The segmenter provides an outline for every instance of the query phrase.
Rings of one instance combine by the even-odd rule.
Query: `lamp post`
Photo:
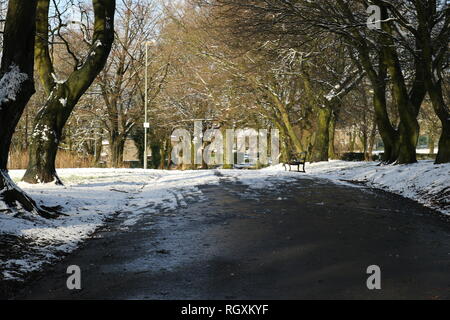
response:
[[[155,44],[155,43],[154,39],[153,41],[146,41],[145,44],[145,107],[144,105],[145,111],[144,132],[144,160],[143,158],[144,169],[145,171],[148,167],[148,130],[150,126],[149,122],[148,121],[148,49],[149,45],[151,45]]]

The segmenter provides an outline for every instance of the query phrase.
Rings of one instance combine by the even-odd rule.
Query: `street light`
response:
[[[144,166],[144,170],[146,170],[148,166],[147,164],[148,160],[148,147],[147,149],[148,141],[148,130],[150,127],[150,125],[148,121],[148,49],[149,45],[153,45],[157,42],[154,40],[150,40],[152,41],[146,41],[145,44],[145,98],[145,104],[144,108],[145,108],[144,137],[144,160],[143,158]]]

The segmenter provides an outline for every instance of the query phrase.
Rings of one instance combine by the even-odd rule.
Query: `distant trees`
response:
[[[373,103],[378,129],[385,146],[384,161],[388,163],[412,163],[416,161],[416,149],[419,132],[419,125],[417,119],[421,105],[427,93],[433,102],[434,108],[442,123],[442,130],[437,163],[450,162],[448,142],[448,106],[443,98],[442,85],[444,69],[448,67],[448,50],[450,11],[448,2],[427,0],[404,0],[395,4],[380,0],[370,2],[380,8],[381,14],[380,28],[368,28],[368,16],[367,9],[369,2],[362,0],[354,1],[291,1],[277,0],[264,2],[228,0],[198,1],[202,4],[211,5],[217,17],[222,17],[228,20],[228,28],[234,36],[240,39],[253,39],[252,44],[274,41],[281,47],[287,46],[301,48],[312,39],[329,39],[329,35],[333,35],[343,40],[350,48],[348,57],[363,69],[372,86]],[[390,94],[400,120],[396,124],[391,120],[388,110],[388,94]]]
[[[152,159],[160,154],[161,166],[165,166],[170,159],[171,145],[170,138],[173,130],[181,127],[193,132],[194,121],[202,119],[207,120],[209,126],[214,125],[231,128],[235,125],[244,126],[249,123],[252,114],[246,104],[242,88],[238,89],[232,83],[235,78],[234,73],[228,69],[229,62],[216,55],[226,55],[226,48],[202,27],[202,14],[189,7],[166,7],[165,12],[166,19],[161,28],[157,47],[151,51],[156,51],[158,59],[152,59],[149,72],[151,81],[149,94],[150,144],[152,148]]]
[[[221,39],[222,43],[230,44],[226,50],[222,47],[206,54],[209,58],[219,61],[223,70],[227,70],[241,81],[237,86],[246,86],[252,90],[254,105],[263,117],[270,120],[281,132],[285,147],[290,152],[310,151],[310,161],[327,161],[334,151],[333,145],[335,124],[338,118],[340,106],[350,91],[362,80],[364,73],[349,57],[348,46],[332,34],[323,41],[300,35],[294,39],[280,39],[275,35],[266,31],[261,24],[249,28],[244,19],[251,19],[244,14],[241,20],[239,10],[241,4],[237,3],[232,5],[215,7],[206,24],[214,26],[214,31],[208,30],[209,34],[214,33],[214,39]],[[232,52],[224,54],[227,50]]]
[[[88,41],[88,51],[80,60],[70,49],[67,41],[60,33],[58,39],[67,46],[70,54],[74,61],[73,70],[66,80],[59,80],[55,72],[54,63],[50,54],[49,27],[49,18],[50,0],[38,0],[37,17],[36,56],[36,65],[40,79],[48,98],[42,109],[38,112],[32,133],[29,155],[29,164],[23,180],[29,183],[46,183],[54,181],[61,184],[55,169],[55,162],[58,146],[61,140],[63,129],[72,111],[81,97],[91,85],[106,63],[114,38],[114,22],[115,0],[92,0],[94,18],[92,38],[86,35],[84,40]]]
[[[156,46],[158,20],[159,16],[155,1],[147,1],[125,0],[117,7],[116,36],[108,62],[95,83],[99,87],[103,101],[99,105],[100,112],[97,116],[106,132],[109,140],[112,167],[120,167],[122,163],[125,142],[134,128],[139,122],[143,115],[144,97],[144,77],[146,62],[145,47],[148,45],[149,59],[154,58],[154,54],[157,48],[147,44],[151,39]],[[162,65],[156,74],[150,70],[149,88],[154,89],[164,79],[164,75],[167,65]],[[149,60],[150,68],[155,66]]]

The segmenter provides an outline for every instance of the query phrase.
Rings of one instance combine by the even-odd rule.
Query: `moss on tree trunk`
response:
[[[55,214],[38,205],[12,181],[7,172],[8,156],[12,137],[18,122],[30,97],[34,94],[33,64],[36,6],[36,2],[27,0],[10,0],[8,4],[8,10],[5,23],[2,58],[0,70],[0,77],[3,83],[15,82],[17,86],[14,92],[8,92],[9,96],[0,101],[0,200],[9,208],[1,211],[18,215],[28,212],[41,215],[48,218],[55,217]]]
[[[86,91],[103,68],[109,55],[114,38],[114,22],[115,0],[92,0],[95,20],[91,47],[84,63],[71,73],[65,82],[57,82],[54,76],[55,72],[49,51],[49,6],[50,0],[37,0],[36,34],[35,61],[40,79],[48,98],[46,103],[38,114],[34,125],[32,143],[30,147],[29,164],[23,180],[29,183],[46,183],[54,181],[61,183],[56,173],[55,166],[56,155],[61,138],[63,129],[70,115],[80,98]]]
[[[315,162],[328,161],[329,159],[330,126],[332,115],[332,108],[328,106],[324,106],[319,108],[318,113],[316,135],[311,156],[310,157],[311,162]]]

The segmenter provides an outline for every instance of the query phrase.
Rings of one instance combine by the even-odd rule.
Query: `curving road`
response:
[[[418,299],[450,299],[450,223],[427,209],[407,199],[371,189],[337,185],[326,180],[302,178],[299,174],[299,180],[288,185],[279,184],[273,189],[249,192],[247,187],[223,177],[221,184],[201,187],[204,197],[186,196],[187,205],[174,211],[162,210],[157,214],[146,215],[135,225],[124,229],[123,218],[116,217],[80,249],[50,270],[21,293],[17,298],[34,299]],[[69,265],[79,265],[82,271],[82,291],[69,291],[66,287],[66,270]],[[382,290],[368,291],[366,268],[371,265],[378,265],[381,269]]]

